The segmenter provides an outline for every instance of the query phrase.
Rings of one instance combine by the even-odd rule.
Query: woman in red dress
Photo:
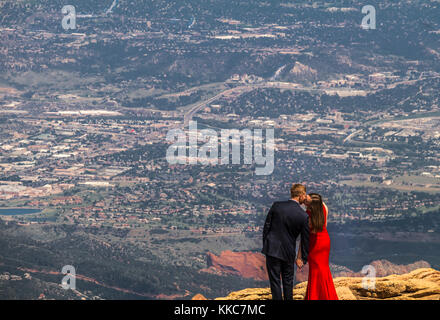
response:
[[[328,211],[327,206],[323,203],[322,198],[319,194],[309,194],[306,202],[309,218],[310,235],[309,238],[310,243],[308,260],[309,266],[308,282],[305,300],[338,300],[331,273],[329,266],[329,257],[331,244],[329,235],[326,228],[327,224],[327,215]],[[298,258],[300,259],[300,249]]]

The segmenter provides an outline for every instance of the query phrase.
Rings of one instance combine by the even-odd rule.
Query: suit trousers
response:
[[[294,271],[294,263],[285,261],[275,257],[270,256],[266,256],[266,265],[268,273],[270,284],[271,291],[273,300],[282,300],[282,291],[284,296],[284,300],[293,300],[293,293]],[[281,291],[281,282],[283,288]]]

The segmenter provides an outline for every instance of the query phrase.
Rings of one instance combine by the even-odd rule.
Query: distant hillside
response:
[[[117,245],[111,245],[96,238],[93,232],[72,225],[46,226],[38,234],[26,227],[20,226],[13,222],[6,223],[0,219],[0,291],[0,299],[8,300],[23,299],[164,299],[188,299],[198,292],[211,298],[224,294],[242,287],[262,286],[257,281],[230,275],[226,276],[204,273],[200,273],[198,269],[185,266],[179,266],[161,262],[156,256],[126,244],[122,241]],[[72,264],[76,269],[76,291],[62,289],[60,285],[64,275],[61,272],[63,265]],[[144,255],[148,255],[148,259],[139,260]],[[42,240],[35,240],[39,236]]]

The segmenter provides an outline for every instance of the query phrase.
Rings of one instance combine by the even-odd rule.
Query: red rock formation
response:
[[[228,250],[223,252],[218,256],[208,252],[207,257],[207,264],[208,268],[200,270],[203,272],[207,272],[219,274],[237,275],[246,278],[252,278],[256,280],[264,281],[268,280],[265,256],[259,253],[253,252],[233,252]]]

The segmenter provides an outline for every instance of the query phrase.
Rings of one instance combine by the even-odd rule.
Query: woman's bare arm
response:
[[[328,208],[324,202],[323,204],[326,210],[326,217],[325,215],[326,225],[325,226],[327,227],[328,218],[327,220],[328,216]]]

